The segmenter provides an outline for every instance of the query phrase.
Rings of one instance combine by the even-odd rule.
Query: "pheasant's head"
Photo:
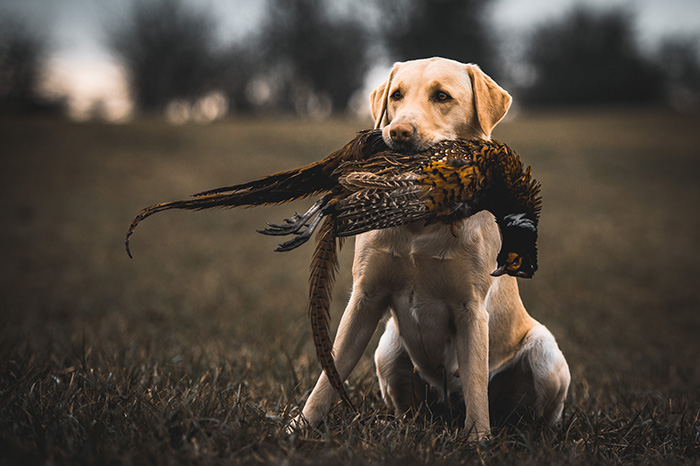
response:
[[[505,274],[523,278],[531,278],[538,268],[537,259],[537,223],[523,214],[511,214],[498,221],[502,237],[502,246],[497,258],[497,269],[490,275],[497,276]]]

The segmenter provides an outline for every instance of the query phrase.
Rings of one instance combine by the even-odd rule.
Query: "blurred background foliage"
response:
[[[496,26],[489,15],[494,0],[402,0],[395,2],[364,0],[343,10],[328,0],[269,0],[262,20],[252,33],[225,44],[216,33],[220,22],[214,10],[203,4],[186,3],[181,0],[147,0],[131,3],[122,18],[112,18],[103,41],[124,68],[135,113],[167,114],[175,120],[198,114],[206,121],[226,114],[281,113],[320,117],[364,109],[367,90],[363,86],[373,64],[439,55],[477,64],[514,94],[517,102],[529,106],[581,106],[635,104],[668,105],[679,111],[697,111],[700,106],[700,54],[697,37],[670,36],[654,45],[642,48],[635,26],[634,7],[593,8],[580,4],[562,16],[537,24],[515,40]],[[44,63],[52,45],[37,28],[31,28],[7,17],[0,28],[0,108],[4,112],[61,111],[61,98],[48,100],[38,92]]]

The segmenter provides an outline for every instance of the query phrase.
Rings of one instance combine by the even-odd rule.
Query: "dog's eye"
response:
[[[402,95],[400,90],[395,90],[391,95],[391,99],[395,101],[401,100],[403,96]]]
[[[443,91],[437,91],[434,95],[434,100],[438,102],[446,102],[452,100],[452,98],[450,95]]]

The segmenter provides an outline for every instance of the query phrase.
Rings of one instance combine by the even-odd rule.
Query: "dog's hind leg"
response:
[[[383,400],[389,409],[397,416],[403,414],[411,407],[416,405],[417,398],[422,398],[415,392],[425,385],[416,373],[412,362],[399,336],[394,319],[390,318],[386,324],[385,330],[381,337],[374,355],[377,376]]]
[[[543,325],[537,325],[528,332],[518,353],[506,367],[491,376],[489,387],[489,400],[492,415],[501,422],[516,423],[520,417],[531,417],[544,420],[548,425],[555,427],[561,420],[564,403],[570,383],[569,367],[552,334]]]

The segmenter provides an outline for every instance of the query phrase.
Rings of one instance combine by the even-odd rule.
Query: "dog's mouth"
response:
[[[388,135],[386,136],[383,135],[384,142],[393,150],[400,152],[419,152],[423,151],[440,142],[440,140],[432,140],[428,141],[420,139],[414,139],[409,141],[403,142],[398,142],[391,139]]]

